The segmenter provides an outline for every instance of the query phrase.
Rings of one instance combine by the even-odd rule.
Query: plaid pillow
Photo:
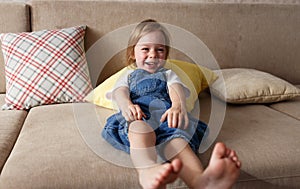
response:
[[[92,88],[87,65],[84,48],[84,44],[85,26],[74,27],[57,30],[47,30],[32,32],[26,32],[17,34],[9,33],[0,35],[5,63],[6,85],[6,96],[5,100],[6,104],[2,106],[2,109],[29,109],[35,106],[49,104],[68,102],[75,102],[82,101],[84,97],[88,94]]]

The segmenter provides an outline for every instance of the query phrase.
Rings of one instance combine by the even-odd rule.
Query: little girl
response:
[[[147,189],[166,188],[166,184],[174,182],[179,177],[191,188],[211,188],[215,189],[220,188],[230,188],[234,183],[238,177],[241,164],[234,151],[226,147],[223,143],[218,143],[215,147],[209,165],[206,170],[203,170],[202,164],[197,156],[197,152],[206,129],[208,125],[192,117],[186,110],[186,97],[190,93],[188,88],[182,83],[177,75],[172,71],[164,68],[165,62],[168,56],[170,44],[169,35],[166,29],[160,24],[154,20],[149,19],[138,24],[131,34],[127,50],[127,64],[136,68],[129,71],[119,80],[110,94],[119,107],[120,112],[109,117],[101,135],[113,146],[130,154],[131,159],[139,174],[139,181],[142,187]],[[164,163],[159,163],[157,155],[164,160]]]

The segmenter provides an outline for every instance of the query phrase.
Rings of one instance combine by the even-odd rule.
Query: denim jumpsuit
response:
[[[175,138],[181,138],[188,142],[192,150],[197,153],[202,139],[207,128],[207,125],[201,121],[194,118],[188,113],[189,121],[189,125],[187,129],[169,128],[167,120],[163,122],[160,122],[161,117],[165,111],[171,107],[171,101],[168,92],[166,77],[165,73],[166,69],[162,68],[155,73],[150,73],[141,69],[137,69],[128,75],[128,80],[130,95],[133,104],[138,104],[146,116],[147,117],[142,119],[152,127],[156,135],[156,147],[159,153],[163,150],[165,144]],[[107,122],[102,132],[102,135],[105,140],[117,149],[130,153],[130,144],[128,138],[128,128],[129,124],[122,115],[121,111],[107,118]],[[159,154],[162,158],[164,154]]]

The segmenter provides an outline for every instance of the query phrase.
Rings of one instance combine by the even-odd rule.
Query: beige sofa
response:
[[[208,1],[170,1],[147,2],[133,1],[56,1],[50,0],[34,1],[26,3],[0,2],[0,33],[12,32],[37,31],[44,29],[57,29],[86,24],[85,48],[88,53],[96,41],[110,32],[130,24],[134,24],[146,18],[150,18],[182,28],[201,39],[211,51],[221,68],[252,68],[273,74],[299,87],[300,83],[300,4],[296,1],[290,1],[286,4],[280,1],[260,1],[233,3],[222,1],[215,3]],[[101,127],[92,127],[99,123],[103,124],[112,111],[89,103],[64,103],[60,104],[37,106],[28,111],[20,110],[0,110],[0,189],[30,188],[139,188],[136,171],[130,167],[128,155],[119,152],[115,152],[103,144],[100,138]],[[234,188],[281,188],[300,188],[300,97],[291,100],[276,103],[242,104],[226,104],[226,110],[221,121],[222,128],[215,141],[221,141],[236,150],[243,164],[241,174]],[[102,74],[97,70],[91,70],[99,83],[122,67],[120,56],[114,56],[108,63],[99,61]],[[200,118],[206,122],[214,118],[211,114],[212,103],[225,104],[209,94],[207,90],[199,95],[201,111]],[[0,58],[0,105],[4,104],[5,92],[5,76],[2,52]],[[211,152],[211,147],[199,156],[206,166]],[[168,188],[187,188],[179,179]],[[182,53],[176,52],[170,56],[189,60]],[[88,63],[90,68],[95,66]]]

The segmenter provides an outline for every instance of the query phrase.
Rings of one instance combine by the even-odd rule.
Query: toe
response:
[[[212,155],[212,158],[216,158],[220,159],[218,158],[223,158],[228,152],[227,153],[227,149],[224,143],[217,143],[214,148]]]
[[[182,164],[181,160],[177,159],[175,159],[171,162],[172,168],[173,166],[173,171],[175,174],[180,172],[181,168],[182,168]]]

